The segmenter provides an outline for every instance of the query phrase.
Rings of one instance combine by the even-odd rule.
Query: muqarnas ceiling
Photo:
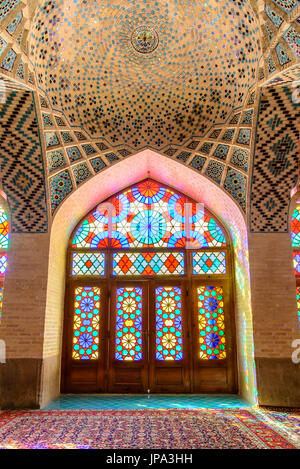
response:
[[[246,0],[209,0],[205,2],[173,0],[164,1],[104,0],[53,0],[40,2],[31,27],[30,40],[31,59],[34,64],[39,87],[46,93],[53,109],[63,112],[72,127],[81,127],[93,138],[104,138],[111,145],[127,144],[136,150],[148,146],[162,150],[167,144],[181,145],[190,138],[204,136],[214,124],[221,124],[227,121],[232,111],[242,105],[249,89],[255,82],[259,55],[258,24],[250,5]]]

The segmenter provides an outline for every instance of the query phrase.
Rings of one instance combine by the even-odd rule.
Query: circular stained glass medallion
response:
[[[159,43],[159,38],[157,33],[154,28],[147,26],[138,26],[133,32],[131,36],[131,41],[132,45],[136,51],[140,53],[147,54],[153,52],[157,47]]]

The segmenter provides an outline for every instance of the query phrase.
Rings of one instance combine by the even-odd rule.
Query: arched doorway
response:
[[[231,295],[232,281],[231,243],[225,229],[215,217],[201,205],[175,190],[151,179],[147,179],[113,196],[98,206],[81,221],[71,237],[68,251],[66,304],[62,369],[62,391],[67,392],[164,392],[236,392],[236,370],[235,329]]]

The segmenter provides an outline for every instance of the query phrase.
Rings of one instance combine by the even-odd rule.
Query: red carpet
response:
[[[300,447],[299,422],[297,415],[289,427],[282,421],[274,416],[265,418],[264,413],[241,409],[224,410],[201,409],[197,410],[84,410],[10,411],[0,411],[0,448],[18,448],[50,449],[79,448],[116,449],[133,448],[139,449],[154,448],[174,449],[178,448],[199,449],[204,448],[225,449],[259,449],[270,448],[291,449]]]

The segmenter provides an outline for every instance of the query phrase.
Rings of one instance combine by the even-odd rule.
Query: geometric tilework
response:
[[[300,108],[292,100],[293,87],[269,87],[263,89],[261,99],[257,130],[256,146],[254,156],[251,195],[250,228],[251,232],[288,232],[288,213],[291,189],[295,186],[298,171],[299,143],[299,130]]]
[[[268,72],[270,74],[274,72],[275,70],[276,72],[276,67],[272,58],[270,54],[267,58],[267,62]]]
[[[11,48],[5,57],[1,65],[1,69],[2,68],[5,70],[10,72],[13,68],[17,55],[15,51],[12,49]]]
[[[13,9],[20,3],[20,0],[7,0],[5,1],[1,1],[0,6],[0,21],[2,21],[10,12]]]
[[[248,145],[250,145],[251,133],[251,129],[240,129],[238,135],[237,139],[237,143]]]
[[[42,113],[42,118],[44,127],[54,127],[54,124],[52,118],[50,114]]]
[[[290,59],[287,52],[281,43],[278,43],[275,49],[276,51],[279,62],[281,65],[285,65],[286,63],[290,62]]]
[[[0,36],[0,54],[2,54],[2,53],[6,47],[7,45],[7,41]]]
[[[61,132],[61,136],[63,141],[65,144],[72,143],[74,140],[72,136],[69,132],[65,131],[63,132]]]
[[[195,155],[195,156],[191,162],[190,161],[190,166],[191,166],[199,171],[201,171],[205,163],[206,159],[205,157],[199,155]]]
[[[247,110],[244,114],[242,119],[241,124],[247,124],[251,125],[252,123],[253,113],[253,109],[249,110]]]
[[[225,166],[221,163],[213,160],[211,160],[208,165],[205,171],[205,175],[219,184],[221,181],[222,176],[224,169]]]
[[[274,25],[275,26],[278,28],[280,27],[283,22],[283,18],[279,15],[267,5],[265,5],[265,11],[268,16]]]
[[[83,143],[82,148],[86,154],[87,156],[97,153],[95,149],[94,149],[92,145],[88,144],[84,144]]]
[[[210,152],[213,146],[213,143],[210,143],[206,142],[201,146],[199,151],[208,155]]]
[[[146,148],[164,152],[171,143],[178,148],[210,134],[215,124],[222,125],[243,105],[250,86],[254,85],[259,55],[258,38],[259,26],[249,2],[228,0],[200,2],[196,0],[171,2],[172,8],[165,2],[138,0],[102,1],[57,0],[31,3],[38,4],[30,26],[31,61],[35,69],[41,91],[47,96],[55,112],[59,112],[75,128],[81,128],[89,140],[104,139],[110,147],[124,145],[136,150]],[[159,45],[153,54],[142,54],[134,50],[130,39],[132,32],[143,23],[155,22],[155,31],[159,38]],[[188,149],[200,151],[198,146]],[[67,3],[73,11],[68,11]]]
[[[72,169],[76,183],[78,186],[80,184],[90,177],[92,174],[89,168],[88,167],[87,163],[83,162],[77,165],[72,167]]]
[[[49,173],[53,172],[53,171],[66,165],[66,163],[64,155],[62,150],[58,149],[47,153],[47,158]]]
[[[226,160],[227,155],[229,150],[229,145],[219,144],[215,150],[213,156],[220,159],[225,160]]]
[[[105,156],[109,162],[110,163],[112,163],[118,160],[119,160],[119,158],[116,154],[112,153],[107,153],[109,154],[105,154]]]
[[[25,79],[25,76],[24,63],[21,59],[20,61],[17,68],[16,75],[19,78],[23,80]]]
[[[292,12],[299,4],[299,1],[297,0],[273,0],[274,3],[284,11],[288,13]]]
[[[72,191],[73,187],[71,179],[68,170],[64,170],[53,176],[49,179],[50,193],[52,214],[55,210],[70,192]]]
[[[222,140],[227,142],[231,142],[233,138],[235,130],[236,129],[227,129],[224,133],[222,137]]]
[[[244,211],[246,210],[246,200],[247,180],[245,176],[239,172],[231,168],[228,167],[226,177],[224,183],[224,187],[239,204]]]
[[[45,134],[46,148],[48,148],[59,145],[60,143],[58,139],[57,133],[55,132],[46,132]]]
[[[230,161],[231,164],[245,171],[249,170],[248,169],[249,155],[249,150],[236,147],[234,147],[232,155]]]
[[[96,174],[98,172],[106,166],[106,165],[103,160],[99,157],[98,157],[91,159],[90,162]]]
[[[293,51],[297,58],[299,58],[300,56],[300,36],[298,32],[291,26],[290,26],[283,36],[285,40],[289,45]]]
[[[16,15],[16,16],[8,25],[6,29],[7,32],[11,35],[13,35],[21,21],[22,21],[23,15],[22,11]]]
[[[78,160],[82,158],[81,152],[80,151],[78,147],[75,146],[73,147],[66,148],[66,149],[70,162],[73,162]]]
[[[229,123],[232,124],[237,124],[239,120],[240,116],[241,113],[237,113],[239,114],[235,114],[231,119]]]
[[[48,227],[46,195],[44,180],[44,173],[41,147],[35,110],[33,93],[19,90],[7,93],[6,102],[0,105],[0,153],[1,171],[4,191],[7,195],[12,217],[12,232],[47,232]]]

